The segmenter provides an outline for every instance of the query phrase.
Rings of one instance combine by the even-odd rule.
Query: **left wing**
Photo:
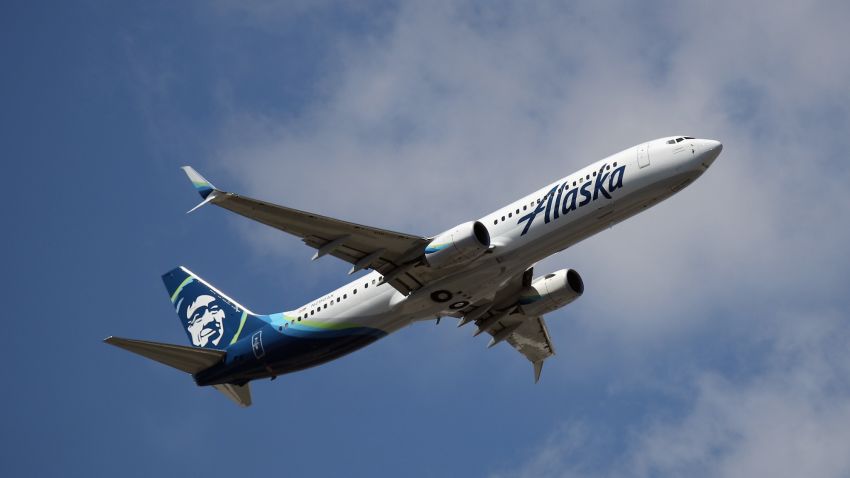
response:
[[[206,203],[210,203],[298,237],[307,245],[317,250],[313,257],[314,260],[326,255],[331,255],[352,264],[349,274],[365,269],[374,269],[383,275],[386,282],[405,294],[421,287],[433,278],[433,272],[425,266],[422,260],[425,248],[430,241],[428,238],[361,225],[273,204],[217,189],[191,167],[185,165],[183,169],[204,200],[190,212]]]

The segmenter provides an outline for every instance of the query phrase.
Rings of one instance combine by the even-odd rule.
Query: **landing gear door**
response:
[[[648,151],[649,147],[649,143],[645,143],[638,146],[637,153],[637,161],[639,168],[643,168],[650,165]]]

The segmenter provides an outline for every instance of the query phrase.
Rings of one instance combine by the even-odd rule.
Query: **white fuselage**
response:
[[[722,147],[717,141],[676,137],[669,137],[648,142],[625,150],[589,165],[479,219],[488,228],[492,241],[492,250],[476,259],[455,269],[444,278],[406,295],[382,281],[381,273],[372,272],[297,309],[273,316],[274,326],[285,326],[302,320],[330,327],[352,325],[374,328],[391,333],[415,321],[433,319],[458,312],[450,307],[458,301],[471,304],[489,299],[507,282],[539,261],[605,229],[673,195],[702,174],[716,158]],[[455,299],[451,302],[436,303],[430,296],[436,290],[451,290]],[[605,180],[600,192],[597,175]]]

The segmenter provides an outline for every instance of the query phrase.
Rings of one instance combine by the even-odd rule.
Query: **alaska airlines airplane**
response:
[[[543,316],[571,303],[583,294],[584,282],[576,270],[566,269],[534,277],[534,264],[654,205],[680,191],[705,172],[723,149],[718,141],[676,135],[644,143],[600,160],[474,221],[463,223],[433,237],[423,237],[365,226],[271,204],[217,189],[188,165],[183,169],[204,200],[190,212],[208,202],[298,237],[316,251],[313,260],[330,255],[352,264],[349,274],[371,268],[369,273],[296,309],[267,315],[254,313],[182,266],[163,274],[164,285],[193,346],[184,346],[112,337],[104,341],[191,374],[198,386],[213,386],[243,407],[251,404],[249,381],[298,371],[330,361],[361,348],[416,321],[435,320],[448,316],[459,319],[458,327],[474,322],[476,335],[490,334],[489,347],[506,342],[532,362],[535,382],[539,380],[543,363],[555,350]]]

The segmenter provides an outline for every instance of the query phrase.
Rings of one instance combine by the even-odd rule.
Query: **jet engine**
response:
[[[584,288],[583,281],[579,273],[572,269],[563,269],[533,280],[530,286],[524,288],[520,294],[519,303],[524,314],[531,316],[538,316],[551,312],[567,305],[575,300],[583,294]]]
[[[486,227],[478,221],[464,223],[438,235],[431,241],[425,249],[425,258],[429,266],[436,268],[440,268],[470,261],[482,255],[490,246],[490,234]]]

